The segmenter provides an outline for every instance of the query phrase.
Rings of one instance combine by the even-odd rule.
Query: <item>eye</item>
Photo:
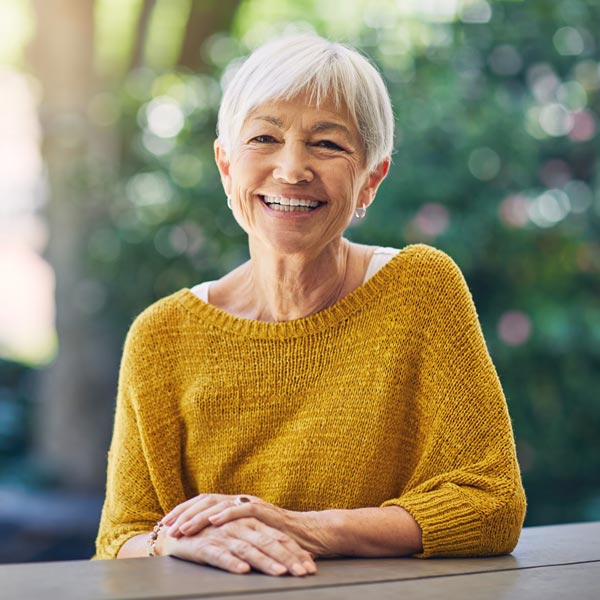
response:
[[[329,140],[321,140],[317,142],[314,145],[320,148],[322,148],[339,151],[343,151],[344,149],[336,143]]]
[[[254,142],[260,144],[267,144],[276,142],[275,138],[273,136],[269,135],[260,135],[253,137],[250,141],[250,142]]]

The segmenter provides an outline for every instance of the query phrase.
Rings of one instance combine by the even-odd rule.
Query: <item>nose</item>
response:
[[[273,172],[273,177],[277,180],[284,183],[293,184],[306,183],[312,181],[314,175],[310,163],[310,155],[304,143],[300,142],[289,142],[282,145],[281,149],[278,153],[275,166]]]

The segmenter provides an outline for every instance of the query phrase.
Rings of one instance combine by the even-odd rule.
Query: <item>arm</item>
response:
[[[125,549],[125,556],[119,551],[125,543],[133,543],[130,538],[141,539],[150,532],[163,513],[150,477],[143,451],[135,415],[131,402],[132,391],[121,376],[112,442],[108,458],[106,494],[96,544],[96,558],[105,559],[127,556],[142,556],[146,553],[130,554]]]
[[[288,535],[302,547],[317,556],[351,556],[374,557],[411,555],[422,551],[421,530],[411,515],[404,509],[394,506],[382,508],[374,507],[347,510],[339,509],[303,512],[286,510],[255,497],[249,503],[235,504],[235,496],[204,494],[190,500],[170,512],[163,520],[170,528],[170,538],[180,539],[195,535],[212,526],[218,528],[237,520],[251,517]]]
[[[399,507],[388,507],[382,508],[375,507],[349,510],[328,510],[315,513],[314,517],[321,532],[323,548],[320,554],[324,556],[338,555],[343,556],[368,557],[403,556],[412,555],[422,551],[422,534],[419,525],[407,511]]]
[[[180,502],[182,497],[181,483],[178,479],[177,464],[171,457],[179,452],[177,444],[177,431],[172,424],[175,420],[165,421],[161,414],[168,414],[168,395],[155,387],[148,371],[154,368],[158,359],[154,356],[145,336],[145,331],[152,329],[139,316],[128,333],[121,363],[113,433],[108,458],[106,492],[96,544],[96,558],[105,559],[116,558],[122,546],[131,538],[148,534],[165,512],[165,505],[170,508]],[[175,440],[168,448],[165,444],[152,442],[157,436],[147,432],[148,421],[160,432],[163,438]],[[161,476],[161,466],[166,465],[162,470],[168,472],[168,478]],[[154,458],[158,451],[162,451],[161,462]],[[155,397],[160,398],[163,405],[156,407]]]
[[[511,423],[501,386],[487,349],[472,299],[461,272],[450,258],[438,251],[432,251],[422,278],[427,279],[426,292],[419,301],[424,308],[423,325],[424,341],[418,385],[416,389],[421,432],[417,437],[418,457],[409,480],[398,497],[385,502],[382,506],[400,506],[410,512],[423,530],[423,552],[418,556],[468,556],[506,553],[512,551],[518,540],[525,512],[525,497],[521,481]]]
[[[136,535],[128,539],[120,548],[116,557],[117,559],[130,558],[135,558],[148,556],[148,547],[147,545],[150,532],[149,530],[148,532]]]
[[[404,509],[394,506],[381,508],[371,507],[349,510],[335,509],[302,513],[284,510],[269,504],[250,503],[237,507],[228,508],[208,520],[213,524],[219,526],[233,519],[252,514],[259,520],[278,528],[297,540],[300,545],[318,556],[343,556],[368,557],[406,556],[422,552],[422,539],[420,527],[412,516]]]
[[[136,345],[136,324],[134,324],[126,343],[121,367],[114,430],[109,454],[106,493],[97,540],[97,558],[128,558],[148,556],[148,538],[155,525],[164,516],[165,508],[179,504],[184,497],[181,478],[178,468],[180,457],[179,448],[180,436],[178,420],[172,407],[168,406],[168,393],[161,393],[147,372],[157,362],[149,357],[148,347],[143,338]],[[162,526],[154,548],[156,555],[171,555],[202,564],[208,564],[237,573],[244,573],[253,568],[272,575],[280,575],[287,572],[300,576],[315,572],[316,568],[310,555],[293,540],[281,532],[253,520],[240,520],[225,528],[208,528],[197,536],[178,540],[166,536],[168,528]],[[143,360],[135,360],[136,346],[143,348]],[[161,398],[158,405],[154,398]]]

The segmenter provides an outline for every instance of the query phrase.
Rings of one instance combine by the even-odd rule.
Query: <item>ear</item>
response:
[[[378,187],[387,175],[390,168],[391,158],[388,156],[380,163],[368,174],[367,179],[359,195],[357,203],[357,208],[362,207],[366,208],[374,201]]]
[[[229,196],[231,192],[230,162],[222,142],[218,139],[215,139],[214,146],[215,160],[220,173],[222,184],[226,195]]]

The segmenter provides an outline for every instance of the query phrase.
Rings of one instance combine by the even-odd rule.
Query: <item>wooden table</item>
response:
[[[105,600],[124,599],[183,600],[225,598],[232,600],[368,599],[387,600],[452,598],[600,600],[600,522],[528,528],[524,530],[515,552],[510,556],[470,559],[353,559],[319,560],[317,575],[301,578],[288,576],[276,578],[260,574],[234,575],[167,557],[104,561],[82,561],[21,564],[0,566],[0,599],[5,600]]]

